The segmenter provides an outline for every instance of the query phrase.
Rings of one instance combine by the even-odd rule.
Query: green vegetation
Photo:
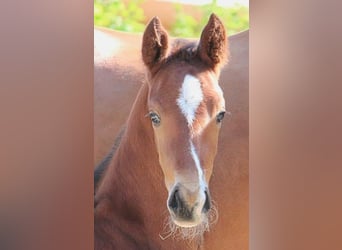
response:
[[[177,13],[176,20],[172,27],[171,34],[179,37],[183,36],[190,37],[198,37],[206,24],[211,13],[215,13],[221,19],[228,31],[228,34],[233,34],[249,28],[249,9],[244,6],[236,6],[229,8],[224,8],[217,5],[215,0],[211,4],[200,6],[203,18],[198,23],[196,19],[186,13],[183,9],[182,5],[178,4],[175,6]]]
[[[172,36],[185,37],[198,37],[203,27],[206,23],[210,14],[213,12],[219,16],[227,28],[230,35],[249,28],[249,11],[247,7],[238,5],[228,8],[218,7],[215,0],[213,0],[211,4],[195,7],[201,12],[203,17],[199,22],[193,17],[184,11],[182,4],[173,4],[177,14],[176,19],[169,31]],[[139,5],[145,0],[133,0],[126,3],[122,0],[95,0],[94,5],[94,24],[97,26],[107,27],[112,29],[131,32],[142,32],[145,27],[145,18],[144,11]]]
[[[94,23],[96,26],[100,26],[122,31],[135,32],[140,32],[144,30],[145,24],[144,22],[145,18],[143,9],[138,6],[144,0],[133,0],[126,4],[121,0],[94,0]]]

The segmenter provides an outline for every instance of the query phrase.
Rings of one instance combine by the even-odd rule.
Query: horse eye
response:
[[[217,123],[219,123],[223,120],[225,113],[225,111],[221,111],[217,116],[216,119]]]
[[[161,121],[160,117],[158,116],[159,115],[153,112],[151,112],[150,111],[149,116],[154,126],[159,126]]]

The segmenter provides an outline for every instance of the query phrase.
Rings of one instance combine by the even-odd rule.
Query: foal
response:
[[[197,249],[201,246],[204,232],[208,229],[213,209],[208,186],[216,153],[220,126],[225,112],[225,102],[222,91],[218,84],[219,73],[227,58],[227,38],[224,26],[214,13],[203,30],[198,44],[178,40],[170,46],[168,35],[156,17],[151,20],[144,33],[142,47],[142,59],[147,69],[146,80],[139,92],[132,109],[119,145],[100,182],[95,195],[95,249],[181,249],[188,248]],[[179,231],[185,239],[176,241],[169,235]]]

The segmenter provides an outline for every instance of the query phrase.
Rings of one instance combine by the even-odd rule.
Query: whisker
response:
[[[205,232],[209,232],[211,226],[217,223],[218,219],[218,213],[216,203],[212,199],[212,205],[206,216],[204,218],[202,223],[194,227],[190,227],[188,228],[179,226],[175,224],[170,216],[167,216],[164,222],[163,231],[158,235],[163,241],[171,237],[174,239],[179,240],[198,241],[202,241],[203,236]]]

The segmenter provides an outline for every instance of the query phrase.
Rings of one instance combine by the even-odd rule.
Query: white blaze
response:
[[[198,174],[200,186],[202,190],[203,191],[204,191],[205,185],[203,182],[204,182],[203,174],[203,170],[202,170],[198,156],[196,152],[196,150],[191,140],[190,141],[190,148],[192,157],[195,163]]]
[[[186,75],[183,82],[178,99],[177,98],[177,103],[182,113],[185,117],[187,121],[190,127],[195,119],[196,112],[200,104],[203,100],[203,94],[201,86],[199,79],[191,75]],[[197,154],[194,145],[190,139],[190,149],[191,155],[195,163],[198,174],[200,186],[203,191],[205,187],[203,175],[203,171],[201,167],[199,158]],[[200,197],[203,199],[206,197]]]
[[[183,82],[182,86],[180,90],[179,98],[177,99],[177,103],[183,114],[187,120],[188,124],[192,125],[193,121],[194,121],[197,109],[202,101],[203,99],[203,95],[200,82],[199,79],[198,79],[191,75],[186,75]]]

